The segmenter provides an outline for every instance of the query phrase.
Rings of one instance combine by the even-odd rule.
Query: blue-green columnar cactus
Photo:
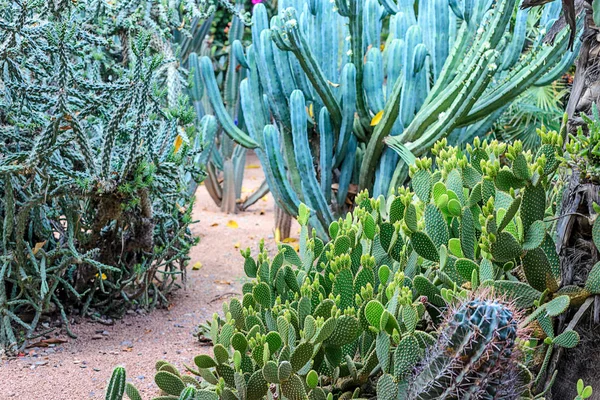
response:
[[[319,215],[312,224],[324,235],[332,216],[343,214],[356,189],[368,189],[375,195],[391,193],[406,177],[405,162],[424,154],[436,140],[449,135],[463,142],[477,134],[483,134],[514,99],[531,85],[545,85],[559,77],[572,63],[574,54],[566,51],[569,38],[568,30],[559,32],[552,45],[526,39],[531,33],[545,29],[559,16],[560,4],[549,4],[536,16],[519,9],[517,0],[485,1],[432,0],[418,1],[338,0],[334,1],[281,0],[278,14],[269,21],[264,6],[258,4],[253,11],[252,44],[243,51],[238,47],[236,54],[247,75],[240,85],[241,104],[245,127],[242,131],[226,113],[218,113],[220,122],[232,139],[241,144],[256,147],[271,189],[281,208],[297,216],[298,203],[305,202]],[[212,103],[217,109],[223,102],[218,92],[208,91]],[[298,159],[311,160],[311,169],[302,168]],[[299,129],[306,129],[307,142],[297,136]],[[318,186],[321,194],[313,193]]]
[[[464,399],[468,398],[487,399],[518,399],[517,358],[516,340],[519,336],[518,313],[510,305],[484,295],[465,302],[447,313],[447,319],[442,326],[436,343],[427,350],[424,360],[417,368],[415,374],[410,377],[406,398],[415,400],[438,399]]]

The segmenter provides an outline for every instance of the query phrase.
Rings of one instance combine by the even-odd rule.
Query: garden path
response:
[[[158,395],[153,381],[155,360],[166,359],[183,371],[183,364],[193,365],[193,356],[211,351],[209,346],[201,344],[193,335],[198,325],[211,318],[213,312],[220,311],[222,302],[235,294],[240,294],[244,282],[243,261],[238,249],[250,247],[255,255],[260,239],[264,238],[268,248],[275,248],[272,230],[274,217],[272,194],[268,195],[245,212],[235,215],[223,215],[212,201],[203,185],[199,187],[193,218],[200,221],[192,227],[193,233],[201,238],[200,243],[192,249],[186,289],[175,292],[169,310],[157,310],[149,314],[131,312],[111,325],[105,325],[86,319],[76,319],[72,329],[79,337],[70,340],[62,330],[48,337],[66,339],[68,342],[50,347],[28,349],[24,355],[15,359],[0,359],[0,399],[67,400],[104,399],[104,390],[114,366],[125,365],[128,379],[138,388],[146,400]],[[263,174],[254,155],[248,157],[243,191],[247,194],[262,183]],[[292,236],[297,236],[298,228],[296,224],[292,229]],[[198,270],[191,270],[198,262],[203,266]]]

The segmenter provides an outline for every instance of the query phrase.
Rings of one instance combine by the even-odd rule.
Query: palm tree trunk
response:
[[[600,186],[586,179],[575,169],[568,185],[564,192],[559,222],[557,226],[557,242],[556,247],[561,261],[561,286],[575,285],[582,288],[592,267],[599,259],[599,254],[592,240],[590,218],[594,213],[592,206],[593,202],[600,203]],[[575,307],[560,317],[556,330],[557,334],[572,326],[579,334],[581,338],[580,345],[572,349],[556,348],[554,352],[546,381],[550,380],[552,371],[557,370],[556,380],[551,391],[546,398],[550,400],[570,399],[575,397],[577,380],[581,378],[585,383],[593,386],[595,390],[590,400],[600,400],[600,368],[600,296],[596,296],[593,300],[586,302],[578,314],[579,308]],[[569,133],[575,133],[580,126],[585,130],[585,125],[581,117],[582,112],[591,116],[591,106],[600,99],[600,42],[592,15],[591,0],[586,0],[582,3],[585,16],[581,50],[576,65],[576,73],[567,108],[569,120],[568,129]]]

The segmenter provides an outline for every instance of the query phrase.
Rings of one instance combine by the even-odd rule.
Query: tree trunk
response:
[[[586,385],[592,385],[595,390],[590,400],[600,400],[600,368],[600,300],[600,296],[596,296],[579,307],[572,307],[570,311],[560,317],[556,329],[556,334],[572,327],[579,333],[581,340],[579,345],[572,349],[555,348],[546,381],[550,380],[552,372],[555,368],[557,372],[556,380],[547,399],[552,400],[572,399],[577,396],[576,385],[579,378],[583,379]],[[560,216],[557,226],[557,249],[561,265],[561,288],[572,284],[583,288],[591,268],[599,259],[599,254],[592,240],[590,217],[595,214],[592,207],[593,201],[600,203],[600,186],[582,178],[577,170],[574,170],[568,186],[564,192]],[[584,113],[590,115],[593,102],[597,104],[600,97],[600,42],[592,17],[591,0],[584,0],[585,21],[580,54],[576,64],[576,73],[567,108],[569,119],[568,128],[569,132],[575,134],[579,126],[585,126],[580,115]]]
[[[275,237],[279,240],[283,240],[289,238],[290,236],[292,217],[279,207],[275,204]],[[279,232],[279,234],[276,233]]]

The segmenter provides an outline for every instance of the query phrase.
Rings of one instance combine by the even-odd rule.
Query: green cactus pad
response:
[[[246,400],[261,400],[267,395],[268,387],[268,383],[264,378],[261,369],[253,373],[248,380],[247,385]]]
[[[142,400],[141,394],[139,392],[131,383],[126,383],[125,392],[127,396],[130,400]]]
[[[462,258],[455,261],[454,265],[458,273],[467,281],[471,280],[472,275],[474,271],[479,271],[479,266],[474,262],[469,259]]]
[[[276,362],[272,361],[268,361],[263,367],[262,370],[263,376],[265,380],[269,383],[273,383],[275,384],[279,383],[278,370],[278,366]]]
[[[314,348],[313,344],[308,342],[304,342],[299,345],[294,350],[291,355],[290,360],[291,365],[294,372],[299,371],[307,362],[311,360],[313,353]]]
[[[414,336],[410,335],[403,338],[398,345],[394,353],[394,372],[397,377],[401,379],[407,374],[409,373],[419,360],[421,356],[421,349],[418,342]]]
[[[411,184],[416,195],[425,203],[429,202],[430,197],[431,193],[432,185],[431,173],[426,170],[419,170],[413,175],[412,179]]]
[[[164,371],[160,371],[155,375],[154,380],[158,387],[166,393],[173,396],[179,396],[184,389],[185,385],[183,381],[176,375],[170,372]]]
[[[551,266],[544,252],[541,248],[536,248],[536,249],[528,251],[522,259],[524,273],[529,284],[534,288],[542,292],[547,289],[554,293],[558,289],[558,285],[553,275]]]
[[[555,337],[552,341],[553,344],[560,347],[569,348],[573,348],[579,344],[580,338],[579,334],[573,330],[567,330]]]
[[[525,234],[525,241],[523,244],[523,250],[532,250],[541,246],[546,234],[545,229],[545,225],[543,221],[538,220],[533,222],[529,227]]]
[[[288,380],[293,372],[293,368],[290,362],[288,361],[281,361],[278,368],[278,377],[280,381],[284,381]]]
[[[282,394],[289,400],[305,400],[307,395],[302,381],[298,375],[292,375],[289,380],[284,381],[281,385]]]
[[[434,285],[425,277],[421,275],[417,275],[413,280],[413,284],[418,293],[423,296],[426,296],[429,302],[436,306],[441,306],[446,305],[442,297],[439,289]]]
[[[438,208],[433,204],[428,204],[425,209],[424,215],[425,227],[427,233],[437,247],[448,244],[449,236],[448,227],[445,218]]]
[[[411,242],[414,249],[420,256],[430,261],[439,262],[439,254],[437,249],[435,245],[429,236],[423,232],[414,232],[411,236]]]
[[[594,265],[594,266],[590,271],[586,282],[585,287],[590,293],[595,294],[600,294],[600,261]],[[600,226],[600,222],[598,225]]]
[[[510,233],[505,231],[497,233],[496,240],[491,246],[491,253],[494,259],[494,261],[502,263],[510,261],[521,256],[523,250],[521,246],[515,237]]]
[[[525,229],[538,220],[543,220],[546,207],[546,194],[544,189],[540,183],[536,186],[528,186],[524,191],[521,208],[521,216]]]

